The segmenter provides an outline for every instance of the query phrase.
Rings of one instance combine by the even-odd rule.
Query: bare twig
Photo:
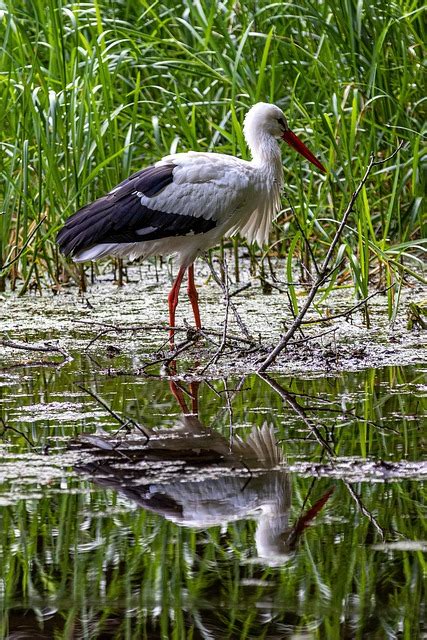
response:
[[[295,412],[303,421],[319,443],[331,458],[335,455],[333,450],[320,432],[317,426],[307,417],[303,407],[296,401],[294,396],[283,388],[281,385],[272,378],[266,374],[258,373],[259,377],[267,383],[286,403],[290,405]]]
[[[58,370],[68,362],[66,359],[60,362],[42,360],[28,361],[20,362],[6,366],[0,367],[0,371],[11,371],[17,369],[37,367],[49,367],[54,368]]]
[[[95,399],[97,403],[101,405],[105,410],[121,424],[121,428],[125,428],[129,426],[129,425],[133,426],[141,432],[145,437],[147,442],[149,441],[150,437],[141,425],[135,421],[131,418],[124,419],[112,409],[108,406],[106,402],[95,393],[79,384],[76,386]]]
[[[28,237],[26,241],[14,258],[5,264],[0,268],[0,273],[5,271],[17,261],[18,261],[20,257],[28,246],[40,227],[46,219],[46,216],[43,216]]]
[[[231,302],[230,297],[227,293],[228,283],[227,286],[225,284],[218,275],[213,267],[211,259],[207,256],[206,260],[210,270],[212,276],[214,280],[223,292],[226,303],[233,312],[237,323],[245,336],[252,344],[254,341],[249,331],[244,323],[233,302]],[[224,263],[221,261],[222,268],[224,269]]]
[[[293,341],[291,345],[296,346],[300,344],[306,344],[310,341],[315,340],[317,341],[320,338],[326,335],[333,333],[337,331],[336,327],[316,334],[311,336],[305,336],[305,337],[298,340]]]
[[[331,464],[334,465],[336,457],[335,451],[324,438],[319,429],[306,414],[305,408],[300,405],[296,400],[294,396],[285,389],[275,380],[266,374],[262,374],[258,373],[259,377],[269,384],[270,387],[277,392],[282,399],[287,403],[304,422],[321,446],[328,457]],[[344,479],[344,484],[357,505],[362,514],[367,517],[379,533],[382,539],[384,539],[384,530],[379,524],[374,516],[364,505],[361,498],[355,490],[352,484]]]
[[[96,336],[92,339],[86,347],[86,350],[102,337],[111,333],[115,333],[119,334],[129,332],[157,330],[162,331],[169,331],[172,327],[165,325],[155,324],[133,325],[122,325],[120,326],[104,322],[81,320],[75,319],[74,322],[91,327],[101,327]],[[228,339],[231,341],[241,342],[250,346],[254,345],[254,340],[233,334],[228,333]],[[199,330],[199,334],[209,340],[211,335],[222,338],[224,332],[208,329]],[[175,332],[188,332],[188,327],[173,327]],[[169,341],[167,340],[165,344]]]
[[[364,505],[360,497],[356,492],[353,487],[353,485],[345,481],[345,484],[352,498],[353,498],[362,514],[369,520],[378,532],[383,540],[385,537],[385,532],[384,528],[380,526],[376,519],[373,515]]]
[[[178,355],[187,350],[194,342],[195,338],[197,338],[197,332],[194,332],[193,336],[179,344],[174,350],[170,352],[168,356],[164,356],[151,361],[142,366],[142,370],[145,372],[146,369],[156,364],[163,364],[167,367],[170,363],[174,361]]]
[[[71,360],[70,354],[64,349],[59,346],[53,345],[47,342],[43,345],[39,345],[17,342],[7,339],[3,339],[1,342],[2,346],[15,349],[27,351],[41,352],[46,353],[58,353],[62,355],[67,361]]]
[[[237,289],[232,292],[229,292],[229,298],[231,298],[238,295],[242,292],[250,288],[251,288],[252,284],[251,282],[248,282],[244,284]]]
[[[228,321],[230,305],[231,303],[229,292],[228,270],[228,266],[225,260],[223,263],[224,275],[224,280],[221,284],[224,293],[225,303],[226,308],[225,311],[225,315],[223,323],[223,333],[221,342],[216,352],[201,371],[201,375],[203,375],[210,365],[217,362],[221,354],[224,350],[226,346],[227,338]]]
[[[316,273],[319,275],[320,272],[310,243],[307,238],[303,229],[300,224],[294,208],[292,203],[286,191],[282,194],[287,201],[293,216],[293,219],[298,227],[303,238],[306,246],[310,254]]]
[[[289,342],[299,328],[319,289],[325,281],[330,276],[330,270],[329,266],[336,247],[340,239],[356,201],[366,182],[373,167],[387,162],[393,158],[403,146],[403,140],[389,157],[376,161],[373,154],[371,154],[369,163],[364,175],[353,194],[347,207],[326,255],[323,264],[317,277],[308,294],[304,305],[289,329],[258,369],[259,372],[263,372],[273,363]]]
[[[85,320],[75,319],[74,322],[80,324],[92,326],[97,326],[117,332],[149,330],[160,330],[169,331],[172,327],[164,324],[157,323],[134,325],[116,325],[111,323],[92,320]],[[174,331],[185,331],[186,329],[182,327],[173,327]]]
[[[315,324],[322,322],[328,322],[328,321],[340,318],[347,317],[355,311],[367,303],[370,299],[374,297],[385,293],[395,285],[393,284],[378,291],[376,291],[366,297],[355,305],[349,309],[343,312],[326,317],[321,317],[317,319],[308,320],[302,321],[302,325]]]
[[[6,432],[7,431],[11,431],[18,434],[19,436],[23,437],[26,441],[32,448],[36,448],[36,446],[24,432],[17,429],[7,424],[5,420],[1,417],[0,416],[0,421],[2,425],[2,430],[0,434],[0,437],[4,437],[3,436]]]
[[[115,330],[108,328],[107,328],[98,332],[96,336],[90,340],[90,341],[86,346],[84,351],[88,351],[90,347],[102,337],[110,333]]]

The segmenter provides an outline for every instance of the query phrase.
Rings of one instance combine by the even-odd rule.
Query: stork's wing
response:
[[[87,248],[99,243],[129,243],[162,238],[172,236],[186,235],[190,233],[202,233],[214,227],[215,221],[188,215],[179,215],[149,207],[142,201],[151,199],[173,182],[173,163],[159,166],[151,166],[136,173],[113,189],[110,193],[83,207],[68,219],[58,234],[57,241],[64,255],[74,255]]]
[[[116,187],[108,194],[85,206],[70,217],[56,237],[61,250],[66,255],[75,256],[84,250],[101,243],[131,243],[154,240],[168,237],[201,234],[214,229],[225,214],[232,214],[242,200],[242,190],[248,184],[245,175],[240,176],[234,165],[216,154],[198,154],[194,153],[172,156],[134,174]]]

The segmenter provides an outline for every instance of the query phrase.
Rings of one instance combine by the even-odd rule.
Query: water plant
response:
[[[254,269],[263,276],[265,259],[283,257],[277,278],[289,281],[306,281],[314,261],[325,254],[350,197],[373,152],[379,159],[391,153],[401,139],[406,143],[389,166],[376,169],[365,186],[337,253],[336,264],[341,264],[329,282],[324,295],[334,287],[351,285],[358,297],[366,297],[370,286],[388,287],[390,317],[395,316],[400,289],[407,275],[418,277],[425,226],[423,212],[422,130],[425,122],[421,58],[423,34],[422,9],[416,2],[369,3],[350,0],[290,3],[248,2],[243,6],[230,1],[216,3],[162,1],[69,3],[62,0],[3,1],[0,5],[1,48],[0,52],[1,150],[0,287],[25,292],[30,287],[56,286],[66,274],[81,281],[81,273],[58,255],[54,237],[62,221],[78,207],[111,188],[128,174],[170,152],[191,149],[247,155],[242,136],[242,120],[247,107],[258,100],[275,102],[285,110],[294,129],[318,151],[331,172],[327,178],[315,174],[290,153],[284,156],[288,200],[274,224],[269,248],[248,247]],[[239,255],[236,242],[230,244],[238,279]],[[294,311],[300,306],[295,287],[288,287]]]

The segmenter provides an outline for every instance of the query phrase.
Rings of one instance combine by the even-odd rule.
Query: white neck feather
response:
[[[249,129],[245,131],[245,137],[252,156],[252,164],[258,167],[266,173],[270,175],[279,186],[283,181],[283,173],[280,147],[276,139],[270,134],[266,132],[258,130]]]

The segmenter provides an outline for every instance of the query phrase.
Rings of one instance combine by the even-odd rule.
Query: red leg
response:
[[[173,380],[169,380],[169,385],[170,389],[178,403],[184,415],[189,415],[190,413],[185,398],[184,392],[180,385]],[[189,386],[191,402],[192,414],[198,415],[198,388],[201,382],[192,382]]]
[[[185,268],[181,267],[178,273],[168,297],[169,309],[169,314],[170,336],[169,340],[171,349],[175,348],[174,347],[174,341],[175,313],[178,302],[179,291],[185,271]]]
[[[192,412],[193,414],[198,415],[198,389],[200,384],[199,380],[194,382],[190,383],[189,387],[190,387],[191,400]]]
[[[190,413],[187,406],[184,396],[184,394],[182,390],[176,382],[170,379],[169,384],[170,389],[178,403],[184,415],[188,415]]]
[[[187,289],[192,308],[196,326],[197,329],[201,329],[200,312],[198,302],[198,294],[195,286],[194,277],[194,263],[188,269],[188,287]]]

